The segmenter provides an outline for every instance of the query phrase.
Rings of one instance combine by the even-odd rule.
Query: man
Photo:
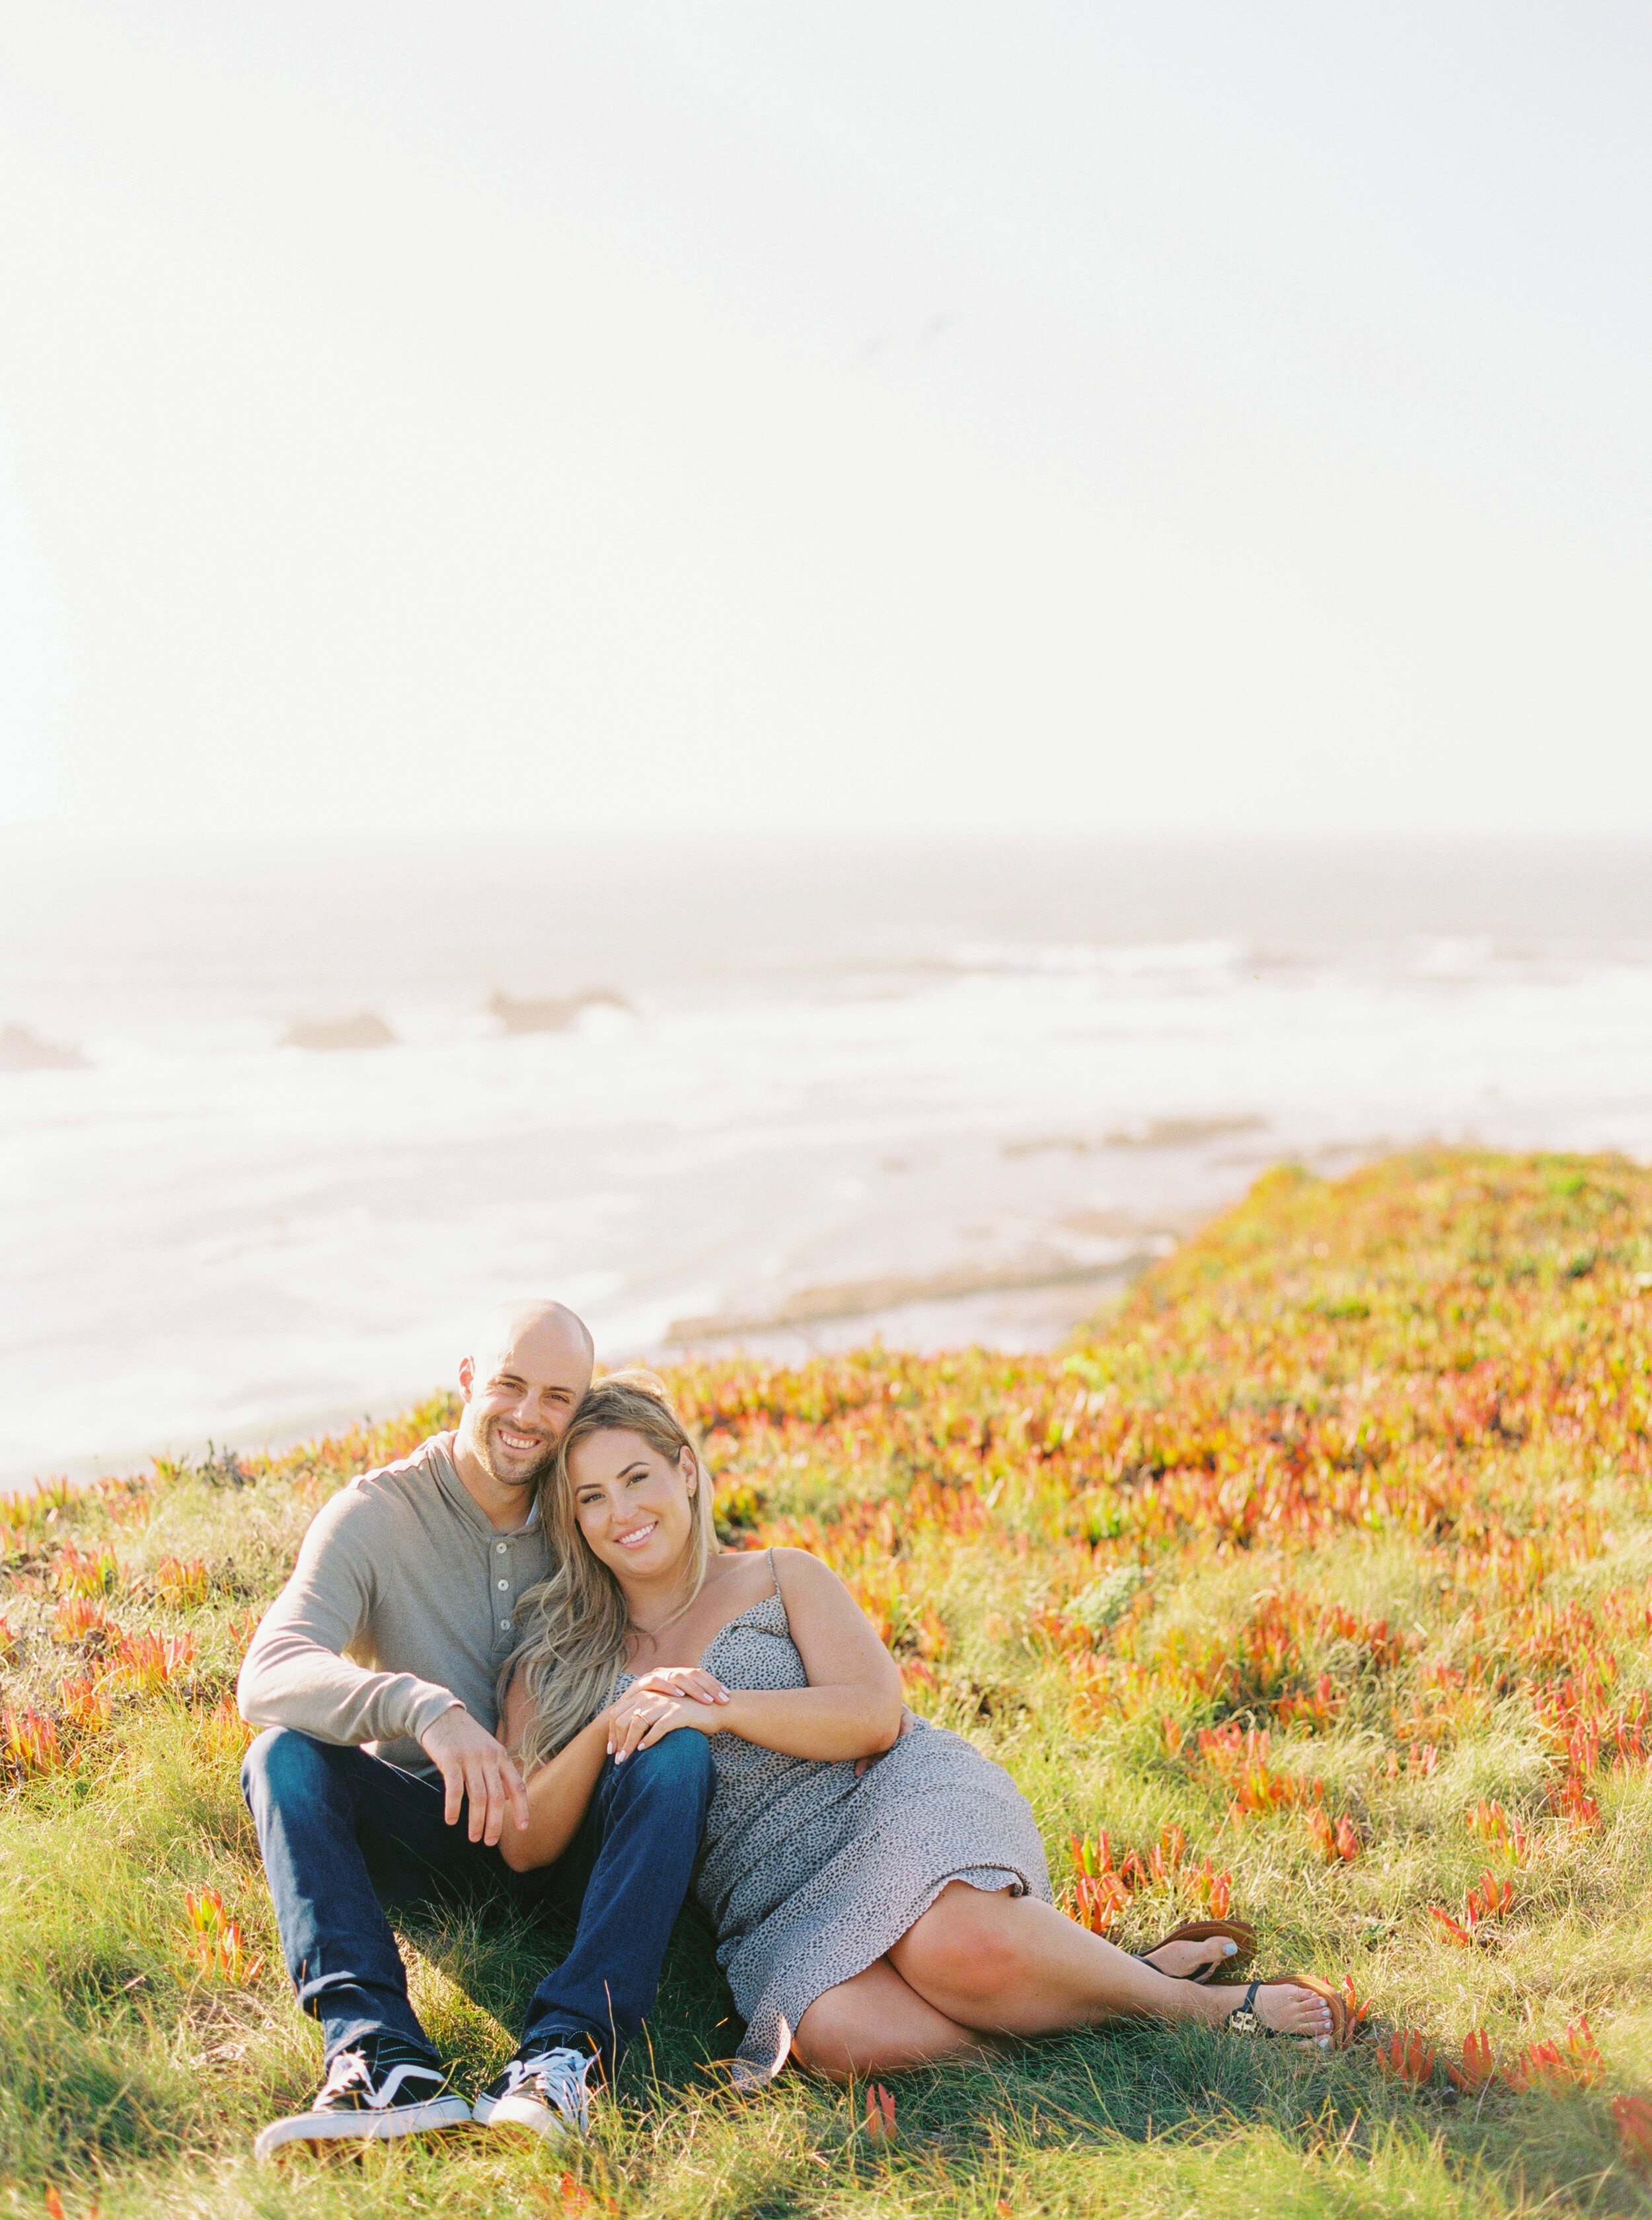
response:
[[[302,2009],[322,2024],[327,2073],[309,2108],[265,2127],[255,2147],[262,2157],[292,2142],[382,2139],[467,2123],[550,2134],[587,2126],[592,2069],[611,2077],[622,2049],[651,2005],[670,1934],[690,1878],[714,1773],[704,1736],[676,1735],[603,1774],[573,1844],[552,1868],[517,1882],[495,1849],[504,1827],[527,1824],[523,1780],[497,1737],[496,1677],[516,1644],[519,1600],[550,1568],[534,1490],[592,1375],[591,1336],[562,1304],[533,1301],[496,1311],[458,1371],[464,1405],[458,1428],[340,1490],[309,1527],[290,1580],[259,1627],[241,1670],[237,1699],[247,1722],[261,1727],[241,1773],[277,1912],[284,1957]],[[535,1990],[515,2056],[472,2106],[457,2092],[414,2011],[384,1904],[525,1892],[579,1909],[572,1952]]]

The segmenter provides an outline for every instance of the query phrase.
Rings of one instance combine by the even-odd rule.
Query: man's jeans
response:
[[[406,1976],[383,1905],[503,1896],[522,1905],[548,1903],[579,1915],[572,1952],[536,1989],[523,2026],[524,2048],[579,2047],[598,2052],[608,2073],[652,2005],[670,1931],[689,1886],[715,1772],[705,1737],[683,1730],[618,1766],[608,1760],[575,1840],[556,1864],[518,1879],[493,1849],[468,1840],[468,1814],[446,1825],[443,1788],[354,1749],[326,1744],[290,1729],[261,1732],[242,1763],[242,1788],[254,1820],[288,1967],[302,2010],[322,2024],[327,2057],[371,2033],[385,2030],[433,2050],[408,2000]]]

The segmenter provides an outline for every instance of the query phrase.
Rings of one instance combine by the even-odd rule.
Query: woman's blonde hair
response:
[[[525,1773],[553,1755],[610,1700],[633,1628],[616,1577],[592,1552],[578,1525],[569,1469],[570,1455],[580,1442],[600,1431],[621,1429],[636,1432],[658,1454],[674,1462],[689,1450],[698,1475],[692,1500],[689,1590],[674,1618],[688,1609],[703,1584],[708,1562],[716,1547],[710,1481],[697,1446],[672,1407],[664,1384],[651,1373],[638,1369],[612,1374],[595,1382],[580,1403],[561,1441],[553,1467],[540,1483],[539,1502],[552,1570],[520,1600],[523,1637],[501,1674],[501,1696],[519,1668],[524,1674],[532,1712],[519,1756]]]

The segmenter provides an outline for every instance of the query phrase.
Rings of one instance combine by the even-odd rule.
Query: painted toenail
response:
[[[1224,1955],[1227,1956],[1237,1955],[1238,1947],[1236,1942],[1230,1940],[1225,1942],[1223,1946]]]

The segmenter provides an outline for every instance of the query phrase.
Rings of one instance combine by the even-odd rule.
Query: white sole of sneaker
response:
[[[473,2116],[477,2125],[495,2130],[507,2130],[532,2135],[547,2140],[561,2135],[580,2136],[584,2132],[577,2123],[548,2105],[518,2097],[507,2097],[496,2100],[483,2097],[477,2101]]]
[[[473,2117],[470,2104],[454,2093],[421,2105],[373,2111],[303,2114],[272,2123],[261,2131],[254,2144],[254,2158],[264,2161],[297,2143],[317,2150],[349,2143],[392,2140],[412,2135],[443,2132],[470,2124]]]

